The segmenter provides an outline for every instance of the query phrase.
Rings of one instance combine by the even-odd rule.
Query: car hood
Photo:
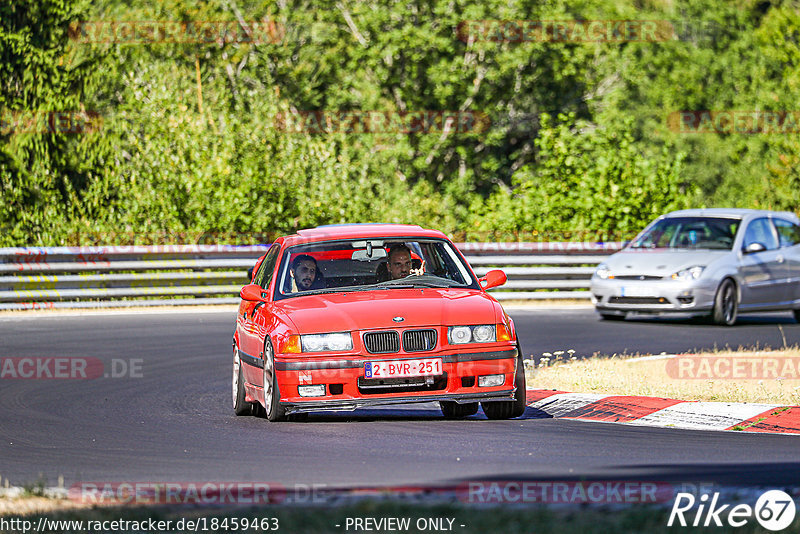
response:
[[[284,314],[295,326],[299,333],[314,333],[421,326],[472,324],[490,324],[501,322],[502,312],[499,304],[492,298],[481,292],[473,290],[426,288],[422,289],[396,289],[339,293],[329,293],[296,297],[279,301],[275,306],[276,312]],[[396,317],[404,317],[402,322],[392,321]]]
[[[602,262],[608,266],[613,276],[634,276],[639,275],[664,277],[693,266],[708,266],[714,261],[731,253],[731,251],[721,250],[693,250],[635,249],[622,251],[611,256]]]

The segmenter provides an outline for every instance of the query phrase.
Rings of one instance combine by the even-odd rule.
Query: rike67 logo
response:
[[[734,506],[727,504],[719,504],[720,493],[716,492],[710,497],[705,492],[697,499],[692,493],[677,493],[667,524],[670,527],[677,523],[681,526],[705,527],[714,526],[722,527],[725,523],[733,527],[740,527],[745,525],[754,518],[765,529],[772,531],[779,531],[791,526],[796,514],[796,505],[791,496],[783,491],[777,490],[769,490],[760,496],[753,507],[747,504],[738,504]]]

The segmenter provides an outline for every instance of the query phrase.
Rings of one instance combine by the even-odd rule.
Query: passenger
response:
[[[292,260],[290,268],[290,274],[292,281],[292,292],[305,291],[315,289],[321,289],[325,288],[324,278],[322,274],[319,270],[315,259],[311,256],[306,254],[300,254]]]

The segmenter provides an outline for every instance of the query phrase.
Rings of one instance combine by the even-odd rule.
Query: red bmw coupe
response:
[[[521,416],[525,409],[525,377],[522,356],[512,319],[486,290],[506,283],[506,275],[497,269],[478,279],[458,249],[441,232],[410,225],[354,224],[317,227],[278,239],[256,265],[250,284],[242,288],[233,345],[232,398],[236,415],[264,415],[270,422],[313,411],[346,410],[379,405],[438,401],[445,418],[465,417],[477,413],[479,402],[488,419],[503,419]]]

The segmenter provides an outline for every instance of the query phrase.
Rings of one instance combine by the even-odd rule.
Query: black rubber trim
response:
[[[377,360],[377,358],[368,356],[357,359],[328,360],[314,361],[294,361],[290,362],[280,361],[275,361],[275,369],[283,371],[363,368],[365,362]],[[423,358],[434,358],[441,357],[444,363],[456,363],[474,361],[509,359],[517,357],[517,349],[490,352],[441,355],[426,353]],[[393,357],[383,354],[381,359],[388,360],[421,359],[422,355],[416,352],[413,356]]]
[[[482,393],[420,395],[386,398],[368,398],[333,400],[315,400],[299,403],[281,403],[285,408],[287,414],[314,411],[352,411],[359,408],[374,406],[442,401],[454,401],[459,403],[513,400],[515,389]]]
[[[241,362],[258,368],[263,369],[263,359],[248,354],[240,350],[239,352],[240,360]]]

